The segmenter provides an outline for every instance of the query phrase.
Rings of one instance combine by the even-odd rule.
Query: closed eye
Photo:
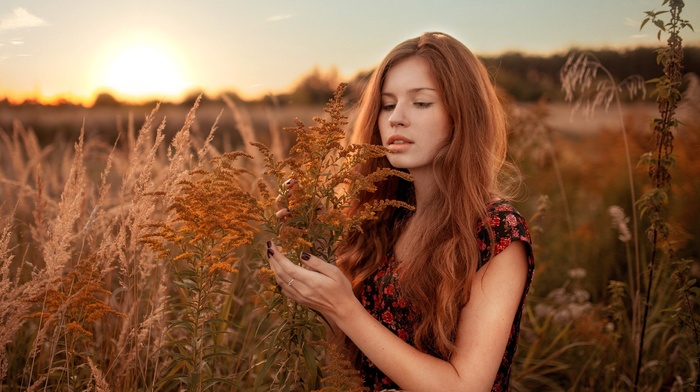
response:
[[[428,108],[432,106],[434,104],[431,102],[415,102],[414,105],[419,108]]]
[[[387,111],[393,110],[396,106],[396,104],[385,104],[381,106],[381,108],[382,110]]]

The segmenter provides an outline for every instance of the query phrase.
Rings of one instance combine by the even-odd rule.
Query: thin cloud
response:
[[[649,35],[647,34],[636,34],[631,36],[632,39],[644,39],[649,37]]]
[[[19,40],[12,40],[11,39],[10,44],[15,45],[20,45],[24,44],[24,42]]]
[[[637,20],[627,17],[624,18],[624,24],[627,26],[640,28],[641,22]]]
[[[293,15],[291,14],[276,14],[278,15],[274,15],[267,18],[266,21],[270,22],[274,22],[284,20],[293,17]]]
[[[0,20],[0,31],[5,30],[14,30],[24,28],[35,27],[48,24],[44,20],[30,13],[25,8],[18,7],[13,10],[12,14],[3,16]]]

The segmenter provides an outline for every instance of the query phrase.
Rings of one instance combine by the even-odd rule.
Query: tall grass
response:
[[[344,134],[338,132],[348,121],[338,95],[333,110],[308,128],[302,122],[291,128],[299,143],[293,146],[281,131],[273,110],[264,118],[250,118],[247,111],[229,99],[225,111],[214,115],[207,133],[201,133],[199,99],[173,135],[165,131],[170,124],[157,105],[137,129],[133,117],[120,127],[119,140],[109,144],[83,129],[75,141],[40,145],[34,131],[17,122],[0,136],[0,391],[31,390],[165,391],[358,390],[357,376],[339,348],[323,342],[326,327],[316,314],[282,297],[264,260],[264,242],[278,235],[293,258],[306,249],[332,261],[336,241],[357,222],[341,221],[339,211],[353,194],[335,193],[353,164]],[[532,109],[510,102],[513,158],[519,161],[530,197],[517,203],[520,210],[529,215],[538,265],[527,307],[511,383],[514,390],[698,390],[699,265],[694,237],[700,234],[698,219],[700,120],[696,111],[686,111],[682,122],[670,119],[674,145],[672,156],[649,156],[646,163],[673,163],[674,183],[648,185],[647,170],[630,162],[651,149],[646,121],[633,106],[622,104],[619,87],[591,57],[572,58],[600,94],[591,104],[615,103],[621,126],[580,135],[566,135],[548,126],[549,109],[545,102]],[[636,194],[662,188],[663,226],[670,230],[662,248],[637,235],[645,225],[654,225],[648,209],[635,220]],[[285,226],[274,218],[277,193],[294,213]],[[314,160],[303,151],[323,145],[327,159]],[[304,192],[288,191],[283,184],[290,176],[303,185]],[[677,104],[682,84],[658,80],[671,88]],[[220,152],[221,140],[246,141]],[[236,128],[219,126],[228,115]],[[643,287],[651,287],[646,303],[640,294]],[[694,105],[690,86],[684,95]],[[648,14],[654,25],[661,14]],[[266,124],[270,129],[256,129],[253,124]],[[391,173],[377,173],[376,181]]]
[[[658,51],[657,62],[663,66],[663,76],[655,80],[659,117],[654,119],[652,129],[655,141],[654,150],[642,156],[641,161],[647,164],[652,188],[645,193],[639,201],[641,213],[648,215],[650,223],[647,234],[651,243],[651,252],[648,268],[648,283],[634,383],[635,390],[638,389],[643,358],[644,341],[648,316],[651,309],[652,283],[660,252],[665,250],[669,259],[674,262],[675,245],[670,241],[671,229],[667,216],[668,193],[671,185],[671,168],[673,164],[674,132],[678,125],[676,112],[681,96],[679,87],[682,80],[682,64],[683,54],[681,30],[685,28],[692,28],[688,21],[681,18],[684,2],[679,0],[664,2],[668,4],[668,11],[655,12],[649,11],[641,27],[650,21],[659,29],[659,39],[662,32],[668,32],[667,47]],[[700,318],[696,317],[695,308],[700,301],[691,289],[692,283],[686,282],[682,273],[683,263],[675,274],[681,287],[678,292],[682,298],[680,310],[677,314],[691,330],[695,341],[690,351],[696,367],[700,367]],[[669,20],[665,23],[660,15],[668,12]],[[692,380],[699,389],[700,374]],[[689,317],[682,317],[685,310]]]
[[[615,82],[602,64],[588,54],[572,55],[562,70],[563,87],[572,100],[575,89],[581,91],[573,108],[583,107],[589,112],[600,106],[617,105],[622,138],[607,147],[623,152],[624,161],[607,159],[605,164],[586,168],[601,178],[607,189],[595,187],[596,181],[589,181],[575,193],[587,194],[589,212],[598,213],[608,210],[617,239],[606,245],[593,245],[599,249],[586,263],[569,266],[569,280],[533,299],[523,333],[526,351],[519,374],[515,378],[515,389],[592,390],[698,390],[699,349],[698,316],[699,307],[697,277],[698,262],[678,257],[678,253],[692,253],[693,241],[681,234],[684,229],[672,226],[671,210],[681,215],[689,204],[672,208],[670,173],[673,162],[687,162],[697,144],[697,121],[690,117],[682,133],[677,133],[679,122],[674,116],[674,110],[681,98],[681,76],[679,67],[682,54],[678,32],[689,23],[679,18],[683,1],[663,1],[670,11],[647,12],[648,20],[671,36],[667,47],[658,51],[658,60],[664,67],[665,76],[655,80],[660,119],[653,120],[652,143],[640,137],[645,127],[631,128],[636,123],[629,117],[625,120],[620,104],[623,88],[632,93],[643,89],[638,78],[627,79],[621,83]],[[632,166],[630,156],[641,156],[640,162],[648,165],[652,183],[638,200],[635,195],[646,174]],[[576,241],[592,244],[591,239],[600,238],[600,228],[579,223]],[[589,163],[599,153],[593,145],[579,141],[577,163],[581,166],[585,154]],[[604,172],[618,165],[625,167],[627,187],[616,186],[624,178],[619,175],[612,181]],[[647,225],[648,242],[636,241],[639,225]],[[596,135],[597,148],[614,140],[612,134]],[[687,176],[693,168],[681,167],[679,181],[695,181]],[[591,269],[598,283],[584,285]],[[545,230],[539,234],[542,241],[551,241]],[[664,22],[658,18],[668,12],[672,21]],[[569,180],[576,181],[578,176],[567,169]],[[681,195],[674,203],[681,202],[694,195]],[[548,268],[547,255],[544,251],[544,267]],[[643,220],[635,219],[637,207]],[[632,211],[632,221],[626,216],[625,211]],[[607,293],[600,288],[607,282]],[[674,143],[674,137],[680,137],[680,143]],[[586,202],[577,206],[586,208]]]
[[[242,156],[231,160],[231,177],[217,174],[217,161],[229,160],[207,145],[212,135],[193,134],[188,124],[167,144],[156,110],[141,129],[126,133],[113,147],[83,136],[69,154],[57,148],[32,145],[32,132],[17,124],[11,135],[6,135],[2,155],[3,229],[0,239],[2,333],[6,343],[0,351],[4,390],[93,388],[105,390],[276,390],[289,378],[278,372],[288,355],[274,356],[270,344],[287,335],[277,333],[282,318],[272,311],[275,288],[261,272],[261,258],[256,247],[220,244],[223,238],[212,232],[193,242],[194,236],[208,227],[207,220],[235,221],[234,216],[216,214],[237,209],[221,198],[233,189],[215,181],[228,179],[248,191],[255,189],[255,177],[242,172],[255,166]],[[572,140],[553,131],[548,137],[557,156],[561,181],[556,181],[551,161],[540,163],[525,155],[520,158],[527,186],[533,194],[553,195],[522,201],[520,208],[531,215],[538,261],[538,273],[528,307],[512,382],[514,390],[626,390],[633,385],[634,342],[629,314],[631,300],[624,282],[630,280],[627,272],[629,241],[619,240],[622,216],[613,229],[607,207],[628,201],[625,160],[616,152],[625,147],[616,132],[603,130],[589,136]],[[688,382],[698,372],[676,349],[691,346],[676,330],[677,323],[665,309],[676,305],[676,284],[669,284],[670,264],[657,269],[654,298],[640,386],[690,389]],[[343,385],[346,369],[327,349],[315,345],[308,361],[318,365],[319,379],[313,384],[302,378],[295,385]],[[696,178],[700,169],[691,158],[696,143],[680,143],[676,151],[680,169],[679,180]],[[628,119],[632,154],[641,154],[647,138],[633,115]],[[165,228],[161,223],[184,229],[169,241],[152,234]],[[569,200],[573,239],[559,198],[562,186]],[[214,275],[204,272],[216,264],[205,260],[213,254],[225,261]],[[692,287],[692,263],[677,275]],[[177,205],[183,200],[198,200],[195,211],[187,212]],[[681,189],[679,199],[691,206],[693,188]],[[307,373],[302,362],[291,361],[285,371]],[[100,317],[79,312],[88,305],[105,313]],[[159,238],[162,249],[152,250],[143,243]],[[54,275],[49,279],[44,257],[54,261]],[[576,241],[580,253],[571,258],[569,241]],[[77,282],[77,270],[82,272],[90,280]],[[698,133],[697,128],[687,129],[681,138]],[[643,183],[643,174],[637,169],[635,183]],[[270,237],[256,232],[254,243]],[[192,213],[190,220],[175,220]]]

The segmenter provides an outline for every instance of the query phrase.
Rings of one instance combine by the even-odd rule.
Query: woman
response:
[[[337,267],[306,253],[301,256],[308,268],[294,265],[269,241],[268,257],[285,296],[319,311],[359,349],[358,366],[369,390],[451,391],[506,390],[518,336],[521,314],[532,277],[534,263],[526,222],[508,202],[499,186],[507,145],[504,114],[486,70],[477,58],[461,43],[445,33],[427,33],[396,46],[377,68],[364,93],[353,136],[355,143],[381,144],[390,151],[385,159],[373,161],[358,169],[367,175],[383,165],[405,170],[413,176],[412,184],[396,178],[381,183],[378,191],[361,196],[356,208],[373,199],[405,200],[416,207],[412,213],[403,209],[386,209],[378,221],[371,222],[345,240]]]

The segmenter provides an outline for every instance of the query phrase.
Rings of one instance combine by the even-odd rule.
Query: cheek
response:
[[[381,144],[385,146],[385,141],[386,141],[390,134],[390,127],[388,126],[388,122],[383,120],[382,116],[380,115],[378,119],[378,126]]]
[[[435,152],[447,146],[452,142],[453,138],[453,133],[454,131],[452,125],[447,121],[439,121],[440,126],[435,130],[434,136],[433,140],[434,140],[433,148]]]
[[[450,125],[449,128],[446,128],[442,138],[441,140],[443,141],[443,145],[447,145],[447,144],[451,143],[451,142],[453,138],[453,129]]]
[[[443,149],[445,148],[448,143],[448,141],[444,139],[434,139],[432,144],[430,146],[426,151],[427,155],[434,157]]]
[[[449,119],[445,113],[444,115],[440,116],[436,119],[436,124],[439,124],[437,131],[438,137],[442,142],[446,144],[450,142],[452,138],[454,130],[452,123]]]

